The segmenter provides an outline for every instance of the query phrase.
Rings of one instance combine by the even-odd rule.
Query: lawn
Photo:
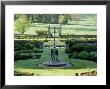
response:
[[[55,43],[58,45],[65,45],[65,42],[62,42],[58,39],[60,38],[55,38]],[[44,45],[53,45],[54,41],[53,43],[54,38],[51,38],[50,41],[46,42],[44,42]]]
[[[52,59],[50,57],[50,50],[49,48],[45,48],[40,59],[31,59],[23,60],[15,61],[15,70],[23,72],[26,72],[33,73],[37,76],[50,76],[48,75],[55,76],[64,76],[62,75],[70,76],[74,76],[75,74],[76,73],[87,72],[91,71],[96,70],[97,65],[96,62],[89,61],[85,60],[75,59],[69,59],[67,55],[64,51],[64,48],[60,48],[58,49],[59,51],[59,59],[67,62],[71,64],[72,66],[72,68],[66,69],[57,69],[53,68],[47,69],[41,69],[37,67],[38,64],[43,62],[44,61]]]
[[[62,25],[62,34],[67,34],[68,32],[68,34],[83,35],[88,35],[86,34],[91,35],[96,35],[97,26],[93,25],[92,20],[91,22],[91,18],[87,18],[82,21],[78,21],[78,23],[77,24],[73,24],[74,22],[74,21],[70,23],[72,24],[66,25]],[[27,28],[27,31],[24,33],[27,34],[36,35],[36,30],[46,30],[47,31],[48,30],[48,26],[50,25],[51,26],[51,30],[53,30],[53,27],[59,27],[59,24],[49,24],[38,23],[34,23],[30,26],[32,27]],[[19,32],[15,31],[16,34]]]

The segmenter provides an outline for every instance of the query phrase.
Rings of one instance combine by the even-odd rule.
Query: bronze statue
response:
[[[58,50],[54,48],[52,49],[51,50],[51,57],[52,61],[58,61]]]

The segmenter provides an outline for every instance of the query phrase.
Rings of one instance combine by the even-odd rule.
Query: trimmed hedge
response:
[[[35,46],[30,43],[26,43],[22,44],[14,44],[14,49],[15,51],[24,50],[30,50],[34,48],[34,47]]]
[[[27,43],[28,45],[29,47],[30,45],[35,47],[38,48],[43,48],[43,41],[31,40],[14,40],[14,49],[15,51],[24,50],[27,48]]]
[[[96,71],[93,71],[89,72],[85,72],[79,73],[75,73],[76,76],[97,76],[97,72]]]
[[[20,60],[33,59],[42,57],[41,56],[41,54],[37,54],[25,53],[15,52],[14,55],[14,59],[15,61]]]
[[[25,72],[15,71],[14,72],[14,76],[34,76],[34,73]]]
[[[73,54],[68,54],[68,56],[71,60],[71,58],[78,59],[87,60],[97,62],[97,52],[96,51],[92,52],[89,52],[84,51],[77,53],[78,52],[71,53]]]
[[[68,55],[69,54],[76,52],[78,53],[83,51],[90,52],[97,51],[97,46],[95,45],[91,46],[87,45],[84,45],[76,44],[70,47],[71,48],[66,48],[65,51]]]
[[[79,38],[83,37],[86,38],[97,38],[97,35],[79,35],[69,34],[71,35],[66,36],[68,35],[61,35],[62,38],[68,37]]]
[[[97,43],[97,39],[93,39],[83,38],[76,38],[78,39],[73,38],[75,39],[70,39],[69,41],[69,39],[65,41],[65,44],[69,44],[69,45],[73,44],[74,46],[74,43]]]
[[[15,61],[18,60],[30,59],[33,58],[33,55],[29,53],[23,53],[15,52],[14,55],[14,59]]]
[[[35,49],[31,50],[23,50],[17,51],[15,52],[26,53],[42,53],[43,51],[43,49]]]

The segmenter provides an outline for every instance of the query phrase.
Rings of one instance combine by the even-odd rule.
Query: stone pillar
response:
[[[48,31],[48,38],[52,37],[51,36],[50,30],[50,26],[49,24]]]
[[[59,37],[61,37],[61,31],[62,33],[61,28],[61,23],[59,26],[59,30],[58,31]]]

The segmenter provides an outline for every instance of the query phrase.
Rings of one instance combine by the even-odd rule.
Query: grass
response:
[[[88,72],[94,70],[96,70],[96,66],[97,67],[95,62],[85,60],[75,59],[69,59],[67,55],[64,51],[64,48],[60,48],[58,49],[59,51],[59,59],[62,60],[66,61],[72,65],[74,67],[67,69],[57,69],[53,68],[47,69],[43,69],[37,68],[37,66],[38,64],[43,62],[44,61],[52,59],[50,57],[50,50],[49,48],[45,48],[40,59],[33,59],[23,60],[15,61],[15,70],[23,72],[26,72],[33,73],[37,76],[51,76],[49,75],[54,76],[64,76],[62,75],[69,76],[73,76],[76,74],[74,73]]]
[[[33,73],[37,76],[75,76],[75,73],[79,73],[86,72],[96,71],[96,69],[94,68],[89,68],[85,69],[21,69],[23,70],[19,69],[16,69],[16,71],[27,72],[28,70],[29,73]]]
[[[71,25],[62,25],[62,34],[67,34],[67,33],[71,34],[80,35],[88,35],[86,34],[91,35],[96,35],[97,26],[93,25],[94,24],[90,22],[92,22],[90,18],[88,18],[83,21],[79,21],[78,24],[74,24],[74,20],[72,23],[71,21]],[[36,35],[36,30],[46,30],[47,32],[48,28],[48,24],[49,25],[51,26],[51,30],[53,30],[53,27],[59,27],[59,24],[49,24],[37,23],[33,23],[31,27],[27,29],[27,32],[26,30],[25,34],[29,34]],[[15,33],[18,33],[16,30]]]
[[[66,42],[62,42],[58,40],[60,39],[56,38],[55,39],[56,42],[54,42],[58,45],[64,45],[65,43]],[[53,43],[53,39],[52,39],[49,41],[44,43],[44,45],[53,45],[54,41]]]

